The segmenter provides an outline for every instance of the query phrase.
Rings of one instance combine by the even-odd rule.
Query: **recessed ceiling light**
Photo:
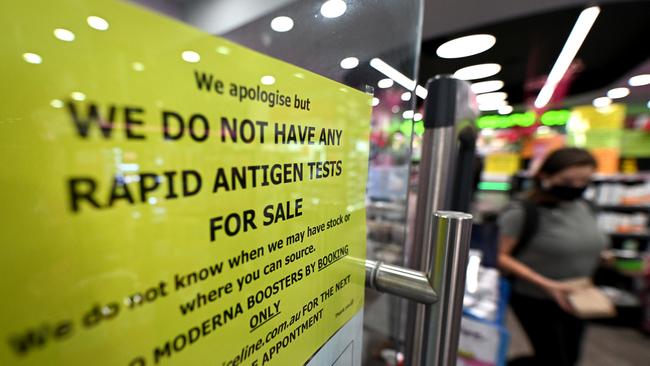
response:
[[[581,12],[548,76],[546,81],[534,102],[535,107],[541,108],[547,105],[551,99],[559,82],[561,81],[572,62],[594,23],[600,12],[599,6],[593,6],[585,9]]]
[[[476,98],[477,103],[482,104],[490,104],[493,102],[497,102],[504,101],[507,97],[507,93],[503,92],[491,92],[493,93],[488,93],[477,95]]]
[[[377,106],[379,104],[380,100],[378,98],[374,97],[372,99],[372,106]]]
[[[200,56],[197,52],[187,50],[189,51],[183,51],[181,56],[184,61],[191,63],[196,63],[200,61]]]
[[[499,101],[490,103],[483,104],[479,104],[478,107],[480,111],[495,111],[507,105],[507,103],[504,99],[503,101]]]
[[[60,28],[58,28],[54,30],[54,34],[56,38],[60,40],[69,42],[74,41],[75,37],[74,33],[66,29]]]
[[[378,84],[377,84],[379,88],[388,88],[392,86],[393,86],[394,83],[392,79],[388,78],[383,79],[379,80]]]
[[[289,31],[293,28],[294,24],[294,22],[292,18],[285,16],[279,16],[271,20],[271,27],[274,31],[279,32],[285,32]]]
[[[509,114],[513,112],[513,107],[509,105],[506,105],[498,108],[498,113],[501,115],[505,115]]]
[[[411,79],[394,68],[382,60],[378,58],[374,58],[369,61],[370,66],[394,81],[408,90],[413,90],[416,86],[416,81]]]
[[[393,113],[397,114],[400,110],[400,109],[398,105],[395,105],[391,107],[391,109],[392,113]]]
[[[483,64],[475,65],[459,69],[454,73],[454,77],[463,80],[472,80],[486,78],[494,75],[500,72],[501,68],[500,64],[492,63]]]
[[[600,98],[595,98],[592,103],[594,107],[600,108],[608,106],[612,104],[612,100],[610,98],[606,97],[598,97]]]
[[[428,92],[426,88],[420,85],[417,85],[415,91],[416,95],[419,97],[423,99],[426,99]]]
[[[415,113],[413,117],[414,121],[421,121],[423,117],[421,113]]]
[[[404,92],[401,96],[401,100],[404,101],[409,101],[411,98],[411,93],[409,92]]]
[[[38,64],[42,63],[42,58],[40,55],[33,53],[28,53],[25,53],[22,55],[24,60],[29,63],[34,64]]]
[[[340,64],[341,68],[346,69],[352,69],[358,66],[359,64],[359,59],[355,57],[348,57],[341,60]]]
[[[109,23],[104,19],[100,17],[96,16],[90,16],[87,18],[87,22],[89,26],[97,30],[99,30],[103,31],[108,29],[109,27]]]
[[[274,77],[270,75],[266,75],[261,78],[261,83],[264,85],[273,85],[275,82],[276,81]]]
[[[650,74],[640,74],[642,75],[637,75],[632,77],[628,80],[628,84],[635,87],[637,86],[641,86],[650,84]]]
[[[630,92],[628,88],[624,87],[618,87],[620,88],[615,88],[610,90],[607,92],[607,96],[612,99],[616,99],[626,97]]]
[[[414,114],[414,111],[412,110],[407,110],[402,113],[402,117],[405,119],[409,119],[413,118]]]
[[[486,81],[474,83],[471,84],[471,90],[476,94],[492,92],[502,89],[504,85],[504,82],[500,80],[489,80],[491,81]]]
[[[328,0],[321,6],[320,11],[323,16],[327,18],[336,18],[344,14],[347,8],[347,6],[345,2],[341,0]]]
[[[478,54],[483,52],[493,47],[496,42],[496,38],[494,36],[487,34],[478,34],[474,35],[466,36],[451,40],[441,45],[437,48],[436,53],[439,57],[447,59],[460,58]]]

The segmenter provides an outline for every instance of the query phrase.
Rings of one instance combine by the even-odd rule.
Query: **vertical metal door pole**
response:
[[[454,126],[439,128],[426,128],[423,138],[423,147],[430,147],[423,151],[420,166],[415,226],[413,246],[408,267],[430,273],[435,248],[427,243],[431,243],[432,225],[432,212],[446,207],[444,201],[449,199],[450,195],[445,193],[450,190],[447,174],[452,174],[454,145]],[[410,338],[407,333],[408,366],[422,366],[429,350],[427,346],[429,307],[422,304],[408,303],[409,310],[407,316],[407,331],[411,332]]]
[[[433,211],[448,210],[452,191],[451,182],[454,175],[456,143],[455,128],[458,81],[448,76],[439,76],[427,82],[428,95],[425,106],[424,121],[425,131],[423,137],[418,186],[417,201],[413,240],[407,267],[431,274],[434,246],[431,240]],[[422,366],[429,350],[427,346],[428,342],[429,306],[409,302],[407,316],[407,329],[411,334],[406,336],[407,366]]]
[[[433,229],[435,245],[435,261],[433,271],[430,276],[430,282],[438,292],[438,301],[430,306],[427,353],[424,365],[449,366],[457,365],[457,353],[468,257],[472,223],[472,216],[464,213],[442,211],[435,213],[433,221]]]

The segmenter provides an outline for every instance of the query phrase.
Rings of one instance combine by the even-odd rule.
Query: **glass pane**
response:
[[[371,0],[346,1],[345,13],[333,18],[324,17],[323,1],[252,0],[246,1],[181,1],[170,4],[149,0],[137,2],[167,14],[196,27],[312,71],[360,90],[374,92],[378,104],[373,109],[371,127],[371,151],[367,189],[367,258],[391,264],[404,265],[406,235],[407,207],[415,208],[414,202],[408,203],[409,186],[417,182],[411,179],[411,158],[418,160],[422,129],[421,114],[417,112],[417,99],[408,81],[416,80],[421,37],[422,4],[420,0],[387,1]],[[384,365],[386,361],[395,362],[396,351],[403,349],[403,324],[405,320],[403,300],[367,289],[364,319],[364,365]],[[274,25],[290,27],[280,22],[288,17],[291,29],[283,32],[273,31]],[[397,76],[389,70],[397,70]],[[415,148],[411,155],[411,144]]]
[[[83,271],[88,281],[64,290],[71,307],[79,307],[78,291],[90,286],[107,299],[79,317],[86,330],[117,315],[128,316],[127,312],[167,296],[169,284],[153,284],[155,277],[97,268],[89,259],[101,251],[77,247],[79,237],[94,237],[98,244],[110,240],[121,248],[104,260],[119,263],[126,257],[140,259],[145,273],[147,258],[165,259],[172,268],[175,261],[197,255],[190,251],[156,252],[127,245],[140,235],[136,220],[147,220],[168,241],[181,242],[191,232],[180,232],[165,224],[173,216],[190,223],[196,213],[191,208],[177,216],[169,214],[160,199],[146,194],[163,186],[169,190],[164,199],[175,199],[182,192],[190,197],[198,179],[191,171],[141,174],[140,169],[160,169],[170,159],[178,162],[195,158],[190,149],[160,152],[162,144],[183,134],[183,129],[164,128],[165,141],[159,140],[153,147],[115,148],[108,144],[99,149],[74,140],[71,132],[56,125],[64,114],[74,116],[75,132],[86,137],[89,132],[103,138],[118,135],[115,139],[127,145],[145,137],[151,131],[134,132],[146,126],[145,111],[129,104],[135,97],[163,111],[173,105],[190,114],[198,101],[158,99],[163,93],[150,92],[152,75],[159,75],[167,83],[163,89],[188,88],[186,76],[159,73],[174,63],[161,55],[189,42],[179,34],[161,31],[151,17],[119,14],[120,2],[102,1],[63,0],[40,6],[37,2],[2,4],[3,22],[2,46],[11,54],[3,56],[2,84],[13,89],[4,93],[0,122],[4,157],[0,160],[9,168],[1,183],[18,189],[5,191],[8,207],[19,207],[18,201],[24,198],[24,209],[3,213],[2,219],[20,215],[7,237],[31,234],[35,228],[66,239],[65,251],[75,255],[53,265],[49,258],[19,247],[12,255],[34,258],[31,281],[43,283],[52,278],[71,278]],[[173,26],[189,26],[228,40],[341,83],[340,92],[355,92],[357,98],[339,96],[333,109],[347,121],[358,121],[356,109],[346,107],[363,99],[352,88],[374,96],[371,119],[361,121],[371,126],[369,144],[370,155],[365,202],[367,209],[367,258],[394,264],[404,264],[412,139],[417,147],[421,125],[414,93],[421,33],[422,0],[291,1],[287,0],[132,0],[127,2],[153,13],[178,20]],[[59,166],[67,168],[83,165],[115,177],[107,206],[115,200],[138,201],[144,209],[100,218],[76,217],[85,223],[83,232],[75,232],[61,213],[80,209],[73,199],[71,208],[46,199],[68,192],[63,180],[54,183],[42,178],[54,175]],[[394,297],[367,290],[365,296],[364,365],[393,363],[401,346],[401,302]],[[12,348],[34,350],[48,342],[63,342],[73,332],[81,332],[64,319],[27,332],[21,340],[11,339]],[[137,282],[142,291],[112,305],[118,291],[103,285],[106,277],[132,285]],[[87,208],[103,209],[105,196],[100,203],[94,201],[95,181],[73,178],[69,181],[86,184],[87,192],[74,191]],[[54,286],[45,292],[34,290],[32,295],[45,305],[62,291]],[[198,143],[211,136],[207,126],[186,134]],[[206,56],[190,50],[182,52],[182,60],[191,64]],[[91,40],[106,33],[110,48],[91,46]],[[138,185],[142,192],[134,198],[125,190],[115,190],[128,184]],[[35,141],[42,141],[48,154],[39,155],[30,149]],[[115,104],[95,109],[90,106],[110,95]],[[69,353],[63,351],[54,359],[41,359],[41,364],[63,362]],[[270,160],[263,153],[242,149],[251,159]],[[2,263],[17,271],[23,262],[13,262],[10,254]],[[127,229],[112,231],[115,240],[101,236],[108,226]],[[194,281],[204,280],[211,269],[194,273]],[[171,123],[181,123],[181,115],[163,114]],[[39,138],[32,137],[22,123],[31,123]],[[244,202],[260,202],[265,196],[255,193]],[[147,321],[164,319],[165,313],[155,311]],[[26,77],[25,68],[41,64],[45,65]],[[87,17],[90,9],[105,9],[107,13]],[[44,306],[48,319],[63,316]],[[232,50],[220,45],[214,52],[226,55]],[[47,220],[31,226],[30,219],[47,216]],[[134,16],[142,21],[141,29],[133,30]],[[232,65],[231,72],[247,70],[246,65]],[[12,278],[0,280],[0,284],[18,286]],[[201,117],[191,118],[197,125],[209,126]],[[43,90],[34,91],[35,79],[40,79]],[[85,79],[88,90],[73,89]],[[11,301],[10,309],[19,310],[19,301]],[[136,43],[145,38],[157,40],[151,44]],[[78,352],[87,356],[96,344]],[[113,133],[113,122],[125,123]],[[62,54],[61,47],[68,47],[64,58],[53,58]],[[147,328],[140,335],[150,336],[154,330]],[[366,142],[361,140],[359,150],[367,151]],[[82,117],[75,104],[86,107]],[[56,145],[61,141],[73,141],[70,145]],[[34,168],[34,161],[42,161],[42,167]],[[165,349],[151,357],[164,357]],[[143,76],[139,84],[133,87],[136,77]],[[125,57],[137,53],[142,59]],[[122,19],[132,27],[122,27]],[[236,160],[232,154],[222,159]],[[130,364],[141,364],[137,357]],[[22,84],[28,78],[30,88]],[[333,127],[342,120],[331,121]]]

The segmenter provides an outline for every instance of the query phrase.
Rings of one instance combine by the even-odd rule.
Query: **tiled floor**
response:
[[[582,358],[580,366],[650,366],[650,338],[631,328],[615,327],[591,324],[587,331]],[[530,353],[530,347],[522,330],[516,321],[513,314],[509,312],[507,316],[507,326],[511,336],[511,340],[508,355],[511,357]]]

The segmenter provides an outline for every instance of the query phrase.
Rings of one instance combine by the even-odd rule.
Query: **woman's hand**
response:
[[[561,309],[570,314],[574,314],[574,310],[568,299],[569,294],[576,288],[570,285],[559,282],[558,281],[548,280],[543,286],[544,290],[551,296]]]

